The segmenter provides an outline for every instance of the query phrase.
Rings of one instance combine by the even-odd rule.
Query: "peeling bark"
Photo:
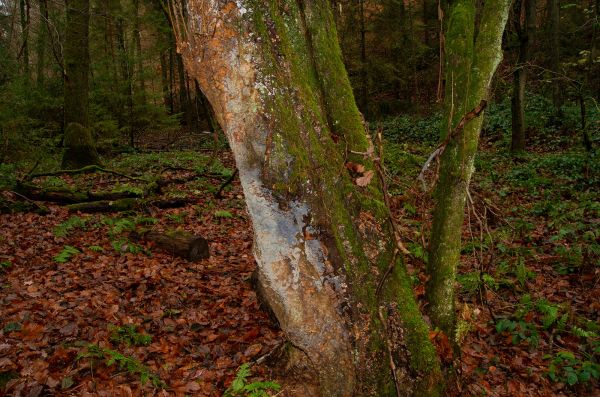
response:
[[[293,355],[316,373],[322,396],[396,395],[396,387],[404,395],[437,395],[441,383],[438,359],[428,337],[428,329],[419,312],[404,264],[394,255],[395,241],[381,189],[375,177],[366,187],[358,187],[344,165],[348,162],[359,163],[372,172],[375,167],[368,154],[370,145],[342,62],[332,15],[327,2],[285,0],[277,2],[254,1],[191,0],[183,11],[176,5],[171,9],[179,49],[191,76],[195,78],[212,105],[233,151],[254,229],[254,252],[257,262],[260,288],[292,345],[302,353]],[[396,376],[403,384],[394,384],[386,348],[387,336],[378,317],[379,308],[398,327],[394,332],[403,337],[391,347],[398,358]],[[382,288],[382,300],[375,296],[376,287],[391,263],[398,262]]]

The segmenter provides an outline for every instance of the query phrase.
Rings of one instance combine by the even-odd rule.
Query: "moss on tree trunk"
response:
[[[450,141],[441,158],[440,175],[434,194],[435,205],[429,252],[428,272],[431,277],[427,285],[427,296],[429,300],[429,312],[432,322],[449,336],[453,336],[455,324],[455,294],[454,287],[456,271],[460,256],[461,235],[467,191],[472,174],[482,121],[482,116],[468,121],[457,137]],[[449,132],[454,130],[461,119],[475,108],[486,97],[491,80],[502,57],[501,41],[511,2],[510,0],[502,0],[485,2],[476,35],[476,9],[475,0],[456,0],[450,5],[446,35],[446,93],[444,105],[444,117],[441,128],[442,139],[446,138]]]
[[[87,128],[88,124],[89,61],[89,0],[66,0],[66,29],[64,47],[65,74],[64,79],[64,112],[65,128],[71,123],[78,123]]]
[[[63,154],[62,165],[62,169],[78,169],[90,165],[100,164],[100,162],[90,130],[78,123],[70,123],[67,127],[64,134],[64,145],[65,149]]]
[[[287,336],[300,354],[294,354],[317,374],[323,396],[396,395],[386,344],[393,335],[403,336],[389,345],[393,351],[401,393],[408,395],[437,395],[442,384],[436,351],[428,339],[428,329],[418,309],[404,264],[394,253],[396,246],[389,215],[369,151],[370,143],[361,120],[342,61],[333,19],[327,2],[285,0],[278,2],[252,0],[227,3],[197,0],[187,2],[187,12],[173,15],[189,15],[188,20],[176,22],[178,42],[191,75],[196,78],[213,107],[233,150],[254,229],[259,284]],[[396,262],[393,271],[384,283],[380,298],[374,293],[392,261]],[[357,175],[348,173],[347,163],[359,164],[365,169]],[[392,329],[387,336],[379,318],[380,311]],[[357,177],[368,178],[372,179],[364,186],[358,186]]]

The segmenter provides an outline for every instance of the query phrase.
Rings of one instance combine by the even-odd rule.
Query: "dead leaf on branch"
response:
[[[363,176],[359,177],[355,179],[355,183],[357,186],[364,187],[368,185],[371,181],[374,175],[374,171],[370,170],[364,173]]]

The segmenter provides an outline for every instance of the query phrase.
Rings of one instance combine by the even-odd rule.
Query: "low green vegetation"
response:
[[[87,359],[93,363],[105,365],[109,367],[114,365],[131,375],[139,377],[142,384],[150,383],[154,388],[166,388],[165,382],[152,372],[138,360],[132,357],[127,356],[117,351],[106,348],[93,344],[88,344],[83,352],[79,353],[76,360]]]
[[[261,381],[249,382],[248,378],[251,376],[250,366],[247,364],[243,364],[238,370],[235,378],[229,388],[225,390],[223,397],[267,397],[271,395],[269,391],[277,392],[282,388],[278,383],[271,381]]]
[[[72,257],[76,255],[81,253],[81,251],[76,248],[72,246],[66,245],[61,252],[54,256],[53,260],[58,263],[65,263],[70,261]]]
[[[116,326],[111,324],[109,326],[110,336],[110,340],[115,343],[120,344],[124,344],[127,346],[146,346],[150,345],[152,341],[152,335],[137,332],[137,327],[134,325],[130,325]]]

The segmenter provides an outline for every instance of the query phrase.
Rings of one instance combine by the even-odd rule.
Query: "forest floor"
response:
[[[147,206],[142,211],[112,214],[73,214],[60,205],[48,204],[49,214],[20,213],[0,215],[0,395],[28,396],[61,395],[131,396],[138,395],[219,396],[230,385],[242,363],[254,363],[249,383],[277,377],[262,361],[284,343],[282,332],[259,306],[250,281],[255,265],[251,250],[252,232],[238,180],[226,189],[221,200],[213,194],[234,169],[230,153],[222,151],[210,167],[210,176],[168,186],[165,196],[192,198],[193,202],[181,208],[160,210]],[[599,396],[600,314],[600,205],[598,201],[598,167],[591,167],[580,153],[538,152],[515,162],[491,145],[483,146],[466,216],[460,276],[460,321],[456,337],[462,349],[459,356],[453,357],[446,338],[435,331],[431,335],[447,363],[454,363],[457,372],[448,388],[461,396]],[[394,211],[412,255],[408,260],[416,296],[423,300],[425,248],[431,217],[431,195],[420,192],[414,178],[431,148],[423,147],[395,156],[397,170],[413,170],[401,175],[391,167]],[[176,151],[172,152],[122,155],[108,162],[107,167],[142,176],[171,167],[173,177],[189,175],[190,170],[202,170],[210,161],[210,152]],[[211,258],[194,263],[165,254],[150,243],[133,242],[128,237],[131,230],[149,226],[155,230],[184,230],[209,239]],[[44,178],[43,183],[57,186],[88,187],[117,186],[122,191],[140,189],[135,183],[115,175],[87,174]]]

